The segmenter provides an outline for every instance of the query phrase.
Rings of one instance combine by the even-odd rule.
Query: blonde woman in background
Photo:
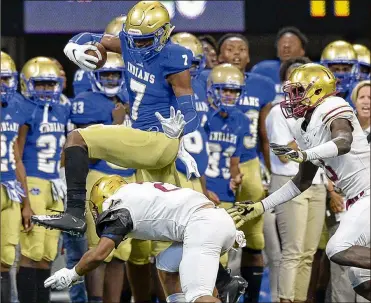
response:
[[[370,123],[371,119],[370,116],[371,96],[370,98],[371,92],[371,85],[370,80],[365,80],[358,83],[352,92],[351,99],[356,108],[357,117],[363,130],[367,137],[370,143]]]

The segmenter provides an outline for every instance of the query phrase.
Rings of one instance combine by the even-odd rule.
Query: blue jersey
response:
[[[216,193],[221,201],[230,202],[235,202],[235,197],[234,192],[230,190],[229,185],[231,176],[230,169],[230,159],[233,157],[240,157],[243,145],[244,136],[249,135],[249,129],[250,121],[242,112],[236,109],[230,112],[228,118],[222,118],[219,113],[211,109],[209,113],[208,121],[205,126],[205,130],[208,135],[208,143],[209,157],[208,166],[205,173],[206,177],[206,184],[208,189]]]
[[[44,105],[39,105],[28,99],[24,99],[22,104],[26,113],[26,123],[29,127],[23,153],[23,162],[28,176],[49,180],[59,178],[60,162],[60,158],[63,147],[66,140],[67,125],[70,117],[70,104],[60,102],[56,104]]]
[[[200,74],[199,74],[197,78],[204,90],[207,91],[207,80],[209,75],[211,71],[211,69],[205,69],[203,70],[202,70]]]
[[[16,178],[15,169],[14,144],[17,140],[19,127],[24,124],[25,120],[25,116],[21,109],[21,105],[19,101],[19,96],[16,92],[16,95],[8,102],[1,102],[1,180],[2,182],[15,180]]]
[[[236,107],[241,110],[250,120],[250,135],[244,138],[243,149],[241,155],[241,163],[256,158],[258,155],[258,126],[260,110],[267,104],[275,99],[275,90],[273,81],[266,77],[253,73],[245,73],[245,86],[244,95],[239,100]]]
[[[198,167],[198,170],[201,176],[205,173],[207,167],[208,161],[208,155],[206,147],[207,141],[207,135],[204,129],[204,126],[207,121],[207,115],[210,108],[208,104],[206,93],[205,91],[197,79],[192,79],[192,86],[194,93],[194,99],[195,107],[199,116],[200,124],[197,130],[193,132],[188,134],[184,138],[184,142],[186,150],[192,155],[196,162]],[[179,172],[186,174],[186,168],[184,164],[178,158],[176,161],[176,167]]]
[[[192,61],[193,55],[191,51],[177,44],[174,44],[169,41],[159,53],[159,54],[149,61],[137,62],[132,57],[128,51],[128,47],[126,39],[120,35],[122,54],[125,61],[125,81],[128,92],[131,111],[131,117],[133,121],[133,128],[144,130],[158,130],[162,132],[162,128],[160,123],[154,113],[158,112],[164,117],[169,117],[170,111],[170,106],[176,99],[172,88],[166,79],[167,76],[184,71],[190,68]]]
[[[81,69],[80,69],[75,72],[73,83],[73,91],[75,98],[79,93],[87,91],[92,91],[92,86],[90,80],[88,76],[88,72],[85,71]]]
[[[91,92],[83,92],[78,94],[72,102],[72,108],[71,121],[78,126],[81,126],[95,124],[99,124],[112,125],[113,122],[112,111],[115,107],[114,102],[103,94]],[[136,171],[132,169],[123,168],[108,162],[101,160],[96,163],[91,165],[90,164],[90,169],[94,169],[106,174],[117,174],[125,177],[133,175]]]
[[[282,85],[279,74],[281,63],[279,60],[265,60],[258,63],[252,67],[251,72],[252,73],[256,73],[264,76],[269,78],[274,82],[276,94],[279,95],[276,97],[281,97],[283,96]]]

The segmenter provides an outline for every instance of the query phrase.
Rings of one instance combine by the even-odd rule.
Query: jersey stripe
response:
[[[352,108],[348,105],[344,105],[337,107],[328,112],[322,119],[322,121],[325,121],[328,116],[335,111],[341,108],[342,108],[346,107],[351,109]]]
[[[335,120],[333,119],[343,113],[347,112],[352,113],[354,113],[353,110],[349,109],[344,109],[346,110],[340,111],[329,117],[327,118],[329,119],[325,119],[327,120],[322,122],[326,125],[330,120]]]

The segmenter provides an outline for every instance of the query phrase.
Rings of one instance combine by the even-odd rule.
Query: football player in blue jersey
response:
[[[174,161],[178,153],[179,137],[184,130],[185,134],[195,131],[200,123],[194,105],[190,74],[189,70],[193,56],[191,51],[169,41],[169,37],[174,27],[170,23],[169,13],[161,3],[156,1],[143,1],[136,4],[128,13],[124,28],[119,37],[106,35],[100,37],[87,33],[75,36],[65,47],[65,54],[74,62],[86,70],[95,70],[98,58],[85,54],[86,50],[97,50],[96,45],[83,45],[88,42],[99,41],[109,51],[121,53],[125,59],[125,83],[128,89],[133,129],[121,126],[94,126],[71,132],[65,146],[65,155],[67,187],[67,211],[58,217],[33,217],[36,222],[66,231],[80,233],[85,231],[86,225],[84,214],[85,210],[86,180],[89,168],[89,158],[102,159],[123,167],[141,168],[144,179],[173,183],[177,183]],[[170,104],[176,100],[180,111],[170,110]]]
[[[358,74],[358,65],[357,54],[352,45],[346,41],[338,40],[330,43],[326,46],[322,52],[321,57],[320,63],[325,66],[328,67],[338,80],[336,87],[339,96],[345,99],[350,105],[354,106],[351,100],[351,93],[357,82]]]
[[[200,120],[200,124],[197,130],[184,136],[182,139],[184,142],[184,147],[193,157],[196,161],[200,175],[203,176],[207,167],[208,157],[206,149],[207,136],[203,128],[207,120],[207,114],[209,110],[209,106],[207,100],[206,92],[200,84],[197,77],[205,67],[206,61],[201,42],[193,35],[188,33],[177,33],[171,37],[171,41],[191,50],[193,54],[192,65],[190,71],[192,79],[192,86],[194,93],[194,99],[196,111],[198,112]],[[190,188],[200,192],[203,192],[200,179],[194,177],[189,180],[187,178],[186,168],[184,164],[181,160],[177,159],[176,162],[176,167],[178,172],[181,188]]]
[[[247,40],[244,36],[237,34],[228,34],[221,38],[219,44],[219,61],[232,64],[245,74],[245,90],[235,106],[244,113],[250,119],[250,134],[244,138],[240,159],[240,168],[241,172],[244,176],[240,189],[237,194],[237,201],[242,201],[249,200],[258,201],[264,196],[265,192],[263,187],[258,152],[259,139],[263,149],[268,155],[269,147],[269,143],[262,140],[266,138],[264,122],[264,114],[267,113],[266,109],[271,107],[270,103],[274,100],[276,95],[273,81],[267,77],[254,73],[245,73],[246,67],[250,60]],[[248,226],[243,227],[247,242],[246,246],[243,250],[241,264],[241,275],[248,281],[249,285],[247,295],[249,302],[257,302],[259,293],[263,270],[263,263],[262,250],[264,247],[263,224],[263,217],[261,216]]]
[[[357,54],[357,57],[359,66],[358,71],[359,75],[357,80],[361,81],[365,80],[369,80],[371,75],[371,53],[369,49],[365,46],[360,44],[353,44],[353,47]]]
[[[78,69],[75,73],[73,83],[73,90],[74,96],[76,96],[81,92],[88,91],[92,91],[91,83],[87,72],[82,69]],[[118,36],[121,31],[126,20],[126,15],[122,15],[115,18],[106,26],[104,34],[115,36]]]
[[[60,155],[66,139],[66,127],[70,114],[70,106],[60,99],[63,87],[63,79],[60,73],[60,68],[50,58],[42,57],[37,57],[28,60],[22,69],[20,77],[21,91],[24,97],[21,104],[24,112],[25,124],[20,127],[18,140],[19,148],[27,173],[27,182],[31,207],[36,215],[53,214],[63,211],[63,199],[66,192],[66,185],[59,177]],[[21,303],[26,302],[49,302],[50,292],[44,288],[42,282],[50,273],[51,263],[56,259],[60,232],[56,230],[47,230],[43,227],[36,226],[28,233],[21,233],[20,241],[21,245],[21,255],[20,266],[17,278],[19,299]]]
[[[308,40],[306,36],[296,27],[284,27],[277,32],[276,43],[276,48],[278,60],[264,60],[258,63],[252,67],[251,72],[260,74],[269,78],[275,83],[276,94],[283,99],[283,93],[279,75],[280,65],[287,60],[291,58],[300,57],[304,56],[306,47]]]
[[[23,222],[24,232],[29,232],[32,228],[30,218],[33,213],[31,209],[28,194],[25,169],[20,155],[17,140],[19,127],[24,123],[24,116],[22,113],[21,105],[18,101],[19,96],[16,92],[17,88],[17,79],[18,75],[13,59],[7,54],[1,51],[1,71],[0,76],[1,110],[1,183],[1,246],[1,302],[11,302],[11,287],[9,271],[15,260],[16,254],[16,245],[18,245],[20,236],[20,224]]]

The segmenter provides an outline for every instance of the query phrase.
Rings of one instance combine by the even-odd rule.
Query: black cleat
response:
[[[248,284],[246,280],[240,276],[233,276],[230,282],[222,287],[218,288],[219,298],[223,303],[235,303],[239,301],[240,297],[244,294]]]
[[[44,227],[50,229],[57,229],[72,235],[83,235],[87,228],[86,222],[82,219],[75,217],[68,213],[62,213],[57,215],[34,215],[31,217],[31,221],[36,224]]]

